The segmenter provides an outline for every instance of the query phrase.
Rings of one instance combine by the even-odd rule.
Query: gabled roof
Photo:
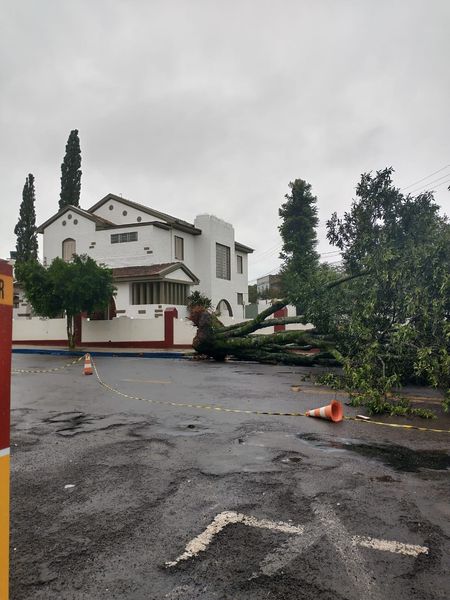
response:
[[[71,205],[67,205],[60,210],[36,229],[37,233],[44,233],[44,230],[51,224],[67,212],[70,211],[75,213],[94,222],[97,225],[103,226],[112,225],[114,224],[107,220],[96,215],[94,215],[80,208]]]
[[[89,208],[88,212],[92,214],[93,213],[107,202],[111,200],[115,200],[123,204],[152,216],[157,219],[164,221],[171,225],[175,228],[196,235],[201,235],[201,230],[197,228],[192,224],[162,212],[153,209],[141,204],[134,202],[111,193],[109,193],[98,202]]]
[[[184,263],[178,262],[168,263],[148,265],[124,267],[113,268],[112,271],[113,279],[116,280],[128,281],[133,280],[160,280],[166,277],[175,271],[180,269],[191,279],[193,284],[197,285],[200,281],[195,275]]]

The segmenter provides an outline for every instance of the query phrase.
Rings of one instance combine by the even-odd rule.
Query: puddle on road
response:
[[[398,471],[412,472],[416,472],[421,469],[444,470],[450,468],[450,456],[447,452],[438,450],[434,451],[426,450],[413,450],[407,447],[393,444],[366,444],[350,439],[337,438],[333,439],[325,440],[314,434],[298,434],[297,437],[305,443],[330,451],[351,451],[367,458],[377,460]]]

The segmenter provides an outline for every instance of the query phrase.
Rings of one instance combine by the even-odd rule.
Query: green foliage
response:
[[[449,412],[450,408],[450,390],[449,388],[446,392],[445,397],[443,401],[443,407],[445,412]]]
[[[194,307],[201,307],[204,309],[208,310],[212,308],[212,301],[206,296],[202,294],[198,291],[193,291],[191,295],[187,297],[187,304],[188,312]]]
[[[427,409],[411,407],[410,403],[406,399],[402,398],[398,399],[386,400],[378,390],[372,390],[361,394],[355,394],[351,395],[351,400],[350,404],[353,406],[365,406],[368,412],[371,416],[375,415],[386,414],[393,416],[417,416],[426,419],[433,419],[437,417],[434,412]]]
[[[283,242],[282,251],[280,255],[284,262],[281,271],[284,291],[288,294],[298,289],[299,285],[305,285],[317,269],[319,262],[319,256],[316,251],[317,241],[316,228],[318,224],[317,208],[316,204],[317,198],[311,194],[311,185],[301,179],[288,183],[292,193],[284,195],[286,200],[279,210],[279,216],[283,219],[279,229]]]
[[[69,344],[73,348],[74,340],[74,316],[85,312],[90,313],[107,307],[115,291],[113,283],[111,270],[98,265],[94,260],[86,255],[74,255],[72,262],[66,262],[59,258],[55,259],[47,270],[39,262],[29,262],[18,265],[18,276],[23,284],[27,298],[38,315],[53,318],[65,311],[67,318],[67,329]]]
[[[334,306],[338,308],[336,318],[327,322],[335,338],[338,350],[346,357],[347,377],[352,375],[371,389],[383,390],[389,386],[420,377],[431,385],[445,389],[449,388],[450,360],[450,229],[446,218],[439,216],[439,208],[429,191],[415,197],[403,195],[392,183],[392,169],[386,169],[375,174],[364,174],[357,188],[357,196],[348,212],[340,219],[335,213],[328,223],[328,239],[342,251],[345,273],[353,278],[343,285],[332,288]],[[326,316],[329,310],[326,304],[321,310]]]
[[[315,383],[319,385],[323,385],[331,388],[337,390],[341,390],[346,388],[345,379],[341,376],[337,375],[332,372],[327,372],[320,375],[315,378]]]
[[[34,176],[29,174],[25,182],[22,195],[22,202],[20,208],[19,218],[14,230],[15,235],[17,236],[16,247],[17,254],[16,259],[17,263],[21,263],[29,261],[36,261],[38,254],[38,244],[36,230],[35,197]]]
[[[77,129],[71,131],[67,143],[65,156],[61,165],[61,188],[59,204],[59,210],[68,205],[79,206],[81,183],[81,154],[80,143]]]

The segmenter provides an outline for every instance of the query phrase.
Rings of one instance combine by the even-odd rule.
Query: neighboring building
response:
[[[256,283],[257,287],[257,294],[259,298],[276,298],[280,296],[281,292],[281,275],[276,274],[274,275],[268,275],[258,278]]]
[[[23,288],[19,284],[14,278],[13,285],[13,318],[31,318],[33,315],[33,310],[31,304],[27,300],[25,296]],[[10,255],[9,259],[5,259],[13,268],[13,274],[14,272],[14,267],[16,262],[17,252],[15,251],[10,251]]]
[[[112,268],[117,294],[108,312],[110,316],[152,317],[160,316],[166,305],[177,306],[181,317],[185,314],[186,297],[194,290],[198,290],[210,298],[219,312],[227,316],[242,316],[242,307],[248,286],[248,255],[252,249],[235,241],[233,226],[211,215],[199,215],[192,224],[113,194],[109,194],[87,210],[71,206],[65,207],[40,226],[37,231],[43,235],[43,249],[44,265],[49,265],[57,256],[69,261],[73,254],[87,254],[99,262]]]

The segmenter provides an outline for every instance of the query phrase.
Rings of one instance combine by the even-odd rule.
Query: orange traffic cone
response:
[[[89,375],[93,374],[93,370],[91,362],[91,357],[89,353],[86,353],[85,358],[85,362],[83,372],[84,375]]]
[[[333,400],[329,405],[319,408],[311,410],[306,412],[306,416],[323,418],[330,420],[334,422],[339,422],[343,420],[343,406],[339,401]]]

